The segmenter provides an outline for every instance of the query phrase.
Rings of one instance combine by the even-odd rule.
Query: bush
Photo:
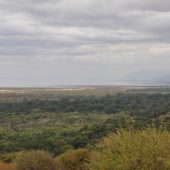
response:
[[[129,131],[124,130],[120,130],[116,133],[110,135],[101,141],[101,143],[97,146],[97,150],[95,151],[93,156],[89,164],[89,169],[92,170],[170,170],[170,133],[168,132],[149,128],[145,130]]]
[[[0,170],[16,170],[15,165],[11,163],[10,164],[4,163],[0,163]]]
[[[7,153],[5,154],[4,154],[0,156],[0,161],[1,159],[3,163],[8,163],[8,164],[14,161],[16,156],[16,153]]]
[[[87,170],[87,168],[86,163],[89,162],[90,154],[90,152],[86,149],[78,149],[76,150],[70,150],[66,152],[57,158],[57,166],[59,170]]]
[[[23,151],[25,152],[21,152],[17,155],[16,164],[17,170],[56,170],[56,165],[54,160],[50,155],[48,152],[44,151]]]
[[[160,125],[163,129],[164,128],[170,131],[170,113],[165,114],[167,115],[162,115],[158,118],[154,120],[154,121],[157,127],[158,126],[159,127]]]

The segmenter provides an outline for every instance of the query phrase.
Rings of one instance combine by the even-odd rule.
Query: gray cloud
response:
[[[158,73],[163,75],[170,71],[169,67],[170,61],[170,36],[169,32],[170,28],[170,4],[169,0],[149,0],[89,0],[84,1],[78,0],[14,0],[12,1],[0,0],[0,80],[1,86],[10,85],[14,86],[64,84],[102,84],[111,83],[115,80],[122,79],[135,79],[156,77]],[[153,72],[148,76],[147,72]]]

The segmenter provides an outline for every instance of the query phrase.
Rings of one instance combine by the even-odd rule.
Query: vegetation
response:
[[[93,170],[97,169],[102,170],[158,170],[165,170],[169,168],[169,161],[170,153],[169,142],[170,120],[170,94],[164,90],[160,93],[144,93],[145,91],[136,92],[132,90],[120,93],[103,95],[89,91],[88,95],[80,95],[77,92],[74,96],[72,91],[67,95],[48,92],[35,91],[35,94],[6,94],[3,100],[1,93],[0,97],[0,170],[37,170],[45,168],[48,170]],[[154,129],[147,128],[154,126]],[[99,146],[95,144],[99,142]]]
[[[16,170],[15,164],[9,163],[11,164],[7,163],[9,164],[1,162],[0,163],[0,170]]]
[[[143,130],[137,130],[133,129],[128,130],[124,129],[119,129],[116,133],[112,133],[108,135],[103,139],[96,145],[87,149],[69,150],[59,156],[55,158],[50,156],[49,152],[41,151],[25,151],[18,154],[17,155],[16,163],[11,164],[7,164],[1,163],[0,166],[5,170],[43,170],[135,170],[170,170],[170,133],[164,130],[153,128],[147,128]],[[17,165],[15,169],[15,164]]]
[[[88,170],[88,168],[87,163],[89,162],[91,154],[89,150],[87,149],[79,149],[77,150],[70,150],[66,152],[57,158],[57,169],[64,170]]]
[[[26,151],[22,152],[17,155],[16,164],[16,169],[19,170],[56,170],[56,165],[54,160],[50,155],[48,152],[42,151]]]
[[[124,111],[129,112],[133,116],[144,116],[150,118],[155,118],[170,111],[170,94],[126,94],[122,93],[122,94],[113,95],[97,96],[71,96],[59,97],[55,100],[25,100],[18,102],[0,102],[0,114],[12,114],[16,113],[21,115],[30,113],[35,112],[45,112],[66,113],[71,112],[90,113],[92,112],[114,114]]]
[[[92,96],[71,96],[59,97],[58,100],[53,101],[49,100],[35,100],[16,102],[17,103],[11,102],[0,103],[0,159],[5,162],[9,162],[14,159],[13,153],[22,151],[23,150],[29,150],[33,149],[46,150],[55,155],[59,155],[69,149],[75,149],[87,146],[95,143],[110,132],[114,132],[119,128],[127,128],[128,122],[132,117],[135,121],[134,126],[136,129],[150,126],[154,121],[159,127],[160,123],[160,118],[166,117],[167,122],[168,120],[167,113],[170,112],[170,95],[156,94],[116,94],[118,95]]]
[[[166,113],[168,114],[162,115],[161,116],[154,120],[155,124],[159,127],[162,127],[169,131],[170,131],[170,113]]]
[[[0,145],[1,159],[6,162],[10,162],[10,159],[13,159],[13,155],[11,153],[29,149],[44,149],[56,155],[62,153],[66,150],[73,148],[78,148],[83,147],[89,144],[96,143],[96,141],[105,135],[110,131],[116,131],[117,128],[122,127],[126,127],[127,121],[130,117],[128,114],[124,113],[113,115],[102,114],[92,113],[94,114],[86,113],[50,113],[31,113],[33,114],[19,116],[15,114],[4,117],[4,123],[1,123],[1,129],[0,134],[1,136],[0,141]]]
[[[116,133],[110,135],[102,140],[97,147],[95,152],[95,156],[91,157],[89,168],[91,170],[170,170],[170,133],[168,132],[155,129],[145,129],[147,130],[128,131],[124,130],[120,130]]]

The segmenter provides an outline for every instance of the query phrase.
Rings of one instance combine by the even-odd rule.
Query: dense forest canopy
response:
[[[125,94],[121,93],[116,95],[94,96],[71,96],[59,97],[55,100],[25,100],[18,102],[0,102],[0,114],[6,113],[10,114],[12,113],[25,114],[33,112],[57,112],[55,113],[62,112],[89,112],[108,113],[113,114],[124,111],[128,112],[134,116],[144,116],[152,118],[155,118],[162,114],[164,114],[170,111],[170,94],[139,94],[141,93],[135,94]]]
[[[143,129],[147,127],[160,127],[167,130],[170,130],[170,123],[169,119],[170,107],[170,93],[145,92],[147,91],[139,89],[139,93],[137,93],[131,89],[125,92],[121,92],[99,95],[96,91],[90,95],[84,95],[80,93],[64,95],[43,93],[39,96],[36,93],[34,97],[26,93],[21,95],[17,95],[15,101],[15,95],[11,94],[4,100],[0,96],[0,160],[6,163],[16,161],[17,152],[28,151],[28,155],[35,154],[29,150],[41,150],[45,150],[46,152],[40,152],[40,155],[46,160],[47,150],[52,156],[57,158],[60,163],[61,169],[68,170],[67,165],[69,166],[69,170],[73,169],[77,166],[81,166],[81,162],[78,158],[80,155],[91,160],[89,150],[93,149],[96,144],[104,137],[111,133],[116,133],[120,129],[132,130]],[[9,167],[13,170],[14,164],[0,164],[0,169],[3,165],[3,170]],[[44,97],[40,98],[42,94]],[[47,156],[48,159],[52,159]]]
[[[119,128],[124,128],[128,126],[128,122],[132,117],[135,121],[134,126],[139,128],[148,126],[152,124],[154,120],[158,125],[160,115],[166,115],[170,110],[170,94],[144,94],[138,93],[134,94],[128,93],[121,93],[114,95],[108,95],[100,96],[96,95],[90,96],[61,96],[54,100],[24,100],[17,102],[0,102],[0,155],[4,155],[6,153],[17,152],[24,149],[44,149],[56,155],[61,153],[70,148],[77,148],[84,147],[95,142],[110,132],[114,132]]]

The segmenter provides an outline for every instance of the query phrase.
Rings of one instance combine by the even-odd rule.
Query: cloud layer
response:
[[[150,79],[167,74],[170,70],[170,21],[170,0],[148,0],[88,0],[84,1],[78,0],[12,0],[13,1],[0,0],[0,86],[23,86],[46,85],[69,84],[110,84],[117,80],[127,79],[131,80],[140,79]]]

